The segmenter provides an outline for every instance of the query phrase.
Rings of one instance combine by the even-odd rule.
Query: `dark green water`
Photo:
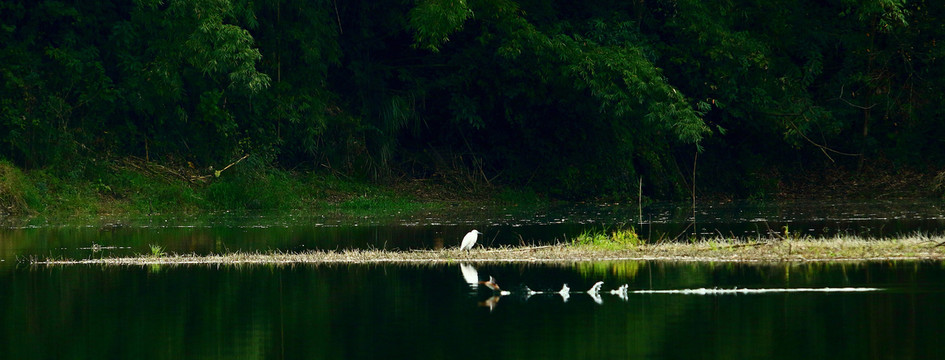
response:
[[[855,264],[818,264],[765,266],[737,264],[610,262],[561,266],[515,265],[476,265],[480,277],[493,276],[513,294],[501,298],[492,309],[479,305],[493,294],[486,291],[471,292],[457,265],[395,266],[90,267],[86,266],[20,268],[0,273],[0,354],[9,359],[152,359],[255,358],[280,359],[463,358],[517,359],[526,358],[668,358],[691,359],[774,358],[915,359],[940,357],[945,326],[945,268],[942,263],[914,262]],[[717,288],[777,289],[863,287],[881,289],[867,292],[795,292],[701,295],[632,293],[640,289]],[[522,295],[521,284],[536,290],[558,290],[565,281],[573,288],[567,303],[557,294]],[[600,305],[582,291],[597,281],[605,281]],[[627,282],[631,291],[624,300],[608,291]]]
[[[634,226],[641,238],[651,241],[686,241],[693,237],[738,237],[743,238],[783,236],[786,229],[793,236],[833,236],[839,234],[872,237],[891,237],[921,233],[939,234],[945,232],[945,204],[940,201],[874,201],[855,203],[746,203],[701,204],[697,207],[694,227],[692,209],[684,205],[656,204],[643,208],[642,219],[637,206],[598,206],[586,205],[540,209],[524,209],[516,207],[487,209],[446,209],[406,216],[388,216],[353,218],[334,218],[304,214],[271,216],[255,214],[219,214],[195,218],[167,217],[151,217],[135,219],[84,221],[80,223],[30,219],[0,219],[0,264],[26,258],[88,258],[150,253],[149,245],[160,245],[168,252],[201,254],[246,251],[371,248],[408,250],[458,246],[463,234],[477,228],[485,233],[479,244],[490,246],[565,242],[586,231]]]
[[[466,213],[427,213],[409,217],[341,219],[319,217],[224,214],[199,218],[160,218],[90,221],[79,223],[0,218],[0,359],[226,359],[523,358],[651,358],[696,359],[770,358],[916,359],[939,358],[945,333],[945,264],[938,262],[776,265],[689,263],[606,262],[557,265],[474,265],[477,281],[493,276],[511,295],[498,297],[483,287],[471,289],[458,264],[401,266],[386,265],[165,267],[31,266],[28,260],[52,257],[87,258],[150,253],[149,245],[161,245],[167,252],[200,254],[248,251],[366,248],[421,249],[458,246],[461,236],[474,227],[484,232],[483,246],[562,242],[586,230],[634,225],[647,240],[691,237],[692,209],[656,204],[644,209],[642,223],[637,209],[617,206],[591,206],[543,211],[512,209],[474,209]],[[748,237],[783,232],[786,225],[792,234],[892,236],[917,232],[940,233],[945,229],[945,212],[936,202],[870,204],[723,204],[696,209],[698,234]],[[605,281],[599,299],[583,293],[597,281]],[[565,282],[573,289],[566,301],[556,293]],[[630,285],[625,297],[609,292],[623,284]],[[547,293],[526,297],[524,286]],[[830,291],[826,288],[871,289],[857,292]]]

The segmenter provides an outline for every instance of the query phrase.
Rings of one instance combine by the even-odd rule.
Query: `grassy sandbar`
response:
[[[937,246],[945,241],[945,236],[932,237],[915,235],[896,239],[873,239],[850,237],[842,237],[811,239],[767,239],[747,241],[715,239],[686,243],[669,243],[628,245],[621,247],[567,244],[532,247],[509,247],[488,249],[478,248],[468,252],[452,249],[405,251],[379,250],[356,250],[254,253],[242,252],[212,255],[174,254],[147,255],[94,259],[49,259],[33,263],[47,265],[96,264],[107,265],[127,265],[252,264],[323,264],[336,263],[349,264],[382,263],[527,262],[543,263],[625,260],[701,261],[708,262],[784,262],[851,261],[926,260],[945,260],[945,246]]]

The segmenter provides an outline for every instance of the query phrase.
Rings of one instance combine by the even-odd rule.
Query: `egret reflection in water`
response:
[[[602,291],[604,281],[596,281],[587,291],[583,291],[597,304],[603,304],[602,294],[608,294],[613,295],[626,302],[631,294],[669,294],[692,295],[742,295],[805,292],[820,292],[824,293],[839,292],[872,292],[885,290],[881,288],[863,287],[783,288],[733,288],[729,289],[719,288],[656,289],[646,289],[630,290],[628,283],[607,291]],[[489,280],[480,281],[478,272],[473,265],[461,263],[460,268],[462,276],[474,294],[478,293],[480,284],[491,290],[491,295],[485,300],[478,302],[479,306],[487,307],[492,311],[496,306],[501,297],[511,295],[510,291],[501,289],[493,276],[489,276]],[[564,283],[559,291],[550,291],[534,290],[523,284],[518,293],[526,301],[535,295],[559,295],[564,303],[568,302],[572,292],[568,284]]]
[[[565,284],[563,284],[562,288],[558,293],[562,298],[563,302],[567,302],[570,296],[570,290],[566,282]]]
[[[501,289],[501,288],[493,276],[489,276],[489,280],[485,281],[480,281],[477,269],[472,265],[464,263],[460,263],[460,271],[464,280],[469,286],[473,294],[478,293],[480,284],[491,290],[493,294],[488,299],[478,302],[479,306],[487,307],[492,311],[502,296],[512,295],[510,291]],[[559,295],[566,304],[570,297],[570,289],[565,282],[560,291],[537,291],[530,288],[526,285],[521,286],[522,289],[520,293],[524,300],[528,300],[531,296],[544,294]],[[603,304],[600,292],[604,282],[599,280],[590,288],[586,292],[596,304]],[[629,285],[625,284],[615,290],[611,290],[609,294],[616,295],[626,302],[627,299],[627,291]]]
[[[469,284],[470,288],[474,291],[476,290],[479,284],[478,273],[476,269],[471,265],[460,263],[460,268],[462,275],[465,281]]]
[[[628,291],[629,285],[625,284],[616,289],[610,291],[611,294],[616,295],[622,300],[627,301],[628,299]]]
[[[603,281],[597,281],[586,293],[598,304],[602,304],[603,302],[599,292],[603,284]]]

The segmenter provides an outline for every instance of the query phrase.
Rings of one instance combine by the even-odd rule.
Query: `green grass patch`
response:
[[[201,190],[215,210],[287,210],[301,207],[304,202],[304,198],[300,191],[303,186],[297,179],[282,171],[275,170],[257,174],[229,176],[224,175]]]
[[[633,248],[645,244],[645,240],[640,238],[633,227],[628,228],[608,231],[606,230],[588,230],[577,236],[572,242],[576,246],[588,247],[606,250],[615,250]]]
[[[320,201],[322,210],[340,213],[344,215],[355,216],[407,214],[425,210],[431,210],[441,208],[443,203],[419,200],[408,193],[401,194],[381,185],[373,184],[353,179],[321,174],[313,174],[307,178],[306,184],[312,197]]]
[[[405,197],[401,197],[393,195],[365,195],[355,197],[338,204],[338,208],[345,212],[353,214],[358,214],[366,212],[380,212],[384,213],[401,212],[410,212],[417,211],[424,208],[424,203],[417,202]]]
[[[150,255],[155,258],[164,257],[166,254],[163,247],[159,245],[152,244],[148,246],[150,250]]]
[[[39,191],[30,179],[19,169],[10,163],[4,160],[0,160],[0,213],[13,213],[18,214],[39,212],[43,209],[42,202]]]
[[[101,216],[118,217],[132,217],[161,214],[168,215],[223,211],[253,211],[280,212],[301,211],[351,216],[397,215],[442,208],[446,202],[437,200],[417,200],[415,193],[426,193],[425,183],[411,188],[380,185],[323,173],[298,173],[277,168],[261,160],[251,157],[215,177],[194,178],[205,173],[192,168],[174,168],[135,158],[88,161],[69,167],[54,167],[24,171],[5,161],[0,161],[0,213],[37,216],[43,218],[93,219]]]

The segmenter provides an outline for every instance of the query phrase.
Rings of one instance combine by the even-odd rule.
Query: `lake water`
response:
[[[493,276],[512,293],[487,306],[494,294],[483,289],[474,292],[463,278],[459,265],[413,266],[344,266],[104,267],[90,266],[42,267],[5,272],[0,275],[0,315],[2,322],[0,353],[10,359],[121,358],[147,359],[258,358],[278,359],[467,358],[519,359],[524,358],[693,358],[716,359],[747,358],[896,358],[936,358],[941,356],[941,338],[945,332],[945,269],[941,263],[915,262],[840,264],[767,265],[646,262],[610,262],[554,266],[542,265],[473,265],[481,277]],[[708,293],[636,293],[643,290],[708,289]],[[598,299],[582,292],[599,280],[605,283]],[[623,298],[608,291],[626,283],[631,291]],[[557,292],[565,281],[572,289],[566,302]],[[733,289],[777,289],[781,292],[741,293]],[[523,287],[551,292],[525,298]],[[872,289],[868,291],[841,291],[837,288]]]
[[[306,214],[272,216],[268,215],[227,213],[198,217],[152,217],[120,220],[108,219],[85,221],[79,224],[46,220],[0,219],[0,264],[24,258],[83,258],[150,253],[150,245],[160,245],[168,252],[201,254],[243,251],[373,248],[408,250],[457,246],[465,233],[474,228],[486,233],[479,243],[487,246],[549,244],[568,241],[583,232],[633,226],[641,237],[650,241],[685,241],[694,237],[735,237],[744,238],[782,236],[786,231],[797,236],[811,235],[816,236],[852,235],[872,237],[889,237],[920,232],[940,235],[945,229],[945,201],[906,201],[884,202],[854,203],[757,203],[745,202],[698,205],[693,227],[693,211],[685,205],[656,204],[643,208],[642,217],[635,206],[577,206],[542,208],[447,209],[407,216],[393,215],[353,218],[314,216]]]
[[[786,205],[726,204],[696,208],[696,235],[691,234],[692,210],[663,204],[646,208],[641,222],[636,208],[592,206],[534,212],[515,208],[358,219],[228,214],[199,218],[159,218],[93,221],[77,225],[6,219],[0,234],[0,355],[8,359],[121,358],[151,359],[250,358],[292,359],[411,358],[785,358],[938,358],[945,329],[945,262],[895,262],[786,264],[687,263],[622,261],[549,265],[525,264],[218,266],[105,267],[101,266],[30,266],[28,259],[52,257],[84,258],[149,253],[149,245],[161,245],[166,251],[201,254],[235,251],[364,248],[413,249],[456,246],[464,233],[474,227],[485,232],[484,245],[555,243],[592,229],[634,225],[644,237],[668,239],[713,234],[747,237],[787,230],[795,234],[847,234],[891,236],[916,232],[942,233],[945,216],[936,202],[897,204]],[[471,282],[487,280],[491,275],[510,294],[503,296]],[[585,292],[597,281],[605,282],[596,297]],[[566,298],[557,293],[566,282],[571,290]],[[610,293],[627,283],[627,293]],[[526,287],[539,293],[528,296]]]

